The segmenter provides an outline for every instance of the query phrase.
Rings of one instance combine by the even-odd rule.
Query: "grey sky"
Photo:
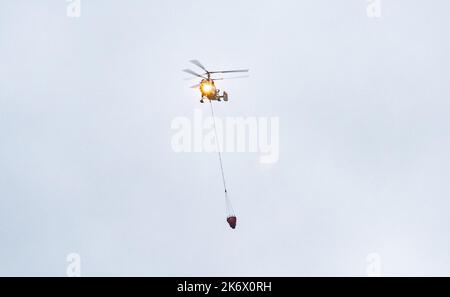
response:
[[[332,1],[154,1],[82,0],[81,18],[67,18],[65,0],[22,1],[0,0],[0,275],[66,275],[66,255],[72,252],[81,254],[82,275],[215,276],[254,276],[365,275],[367,254],[380,253],[383,275],[450,275],[450,217],[450,156],[450,83],[450,1],[382,0],[382,16],[379,20],[366,17],[366,0]],[[280,158],[277,164],[261,165],[255,153],[225,153],[223,161],[238,221],[237,230],[227,228],[217,155],[204,153],[175,154],[171,148],[171,121],[178,116],[192,117],[194,108],[209,109],[198,102],[199,95],[181,71],[195,57],[211,68],[251,68],[251,78],[218,83],[230,93],[230,102],[216,106],[217,116],[278,116],[280,120]]]

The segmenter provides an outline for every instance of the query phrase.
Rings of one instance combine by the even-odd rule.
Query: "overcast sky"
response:
[[[381,18],[368,18],[365,0],[333,1],[255,1],[157,1],[81,0],[81,18],[68,18],[66,0],[0,0],[0,275],[66,275],[66,256],[73,252],[80,254],[82,276],[116,276],[133,275],[156,276],[295,276],[366,275],[368,254],[379,254],[383,275],[450,275],[450,156],[450,38],[449,0],[422,1],[414,0],[382,1]],[[180,70],[191,66],[188,61],[196,57],[210,68],[251,68],[251,78],[217,83],[230,94],[230,102],[215,105],[217,117],[280,117],[279,162],[261,165],[257,153],[225,153],[223,157],[228,186],[238,218],[237,230],[231,230],[225,222],[225,208],[217,156],[212,153],[175,153],[171,146],[173,120],[180,116],[192,118],[196,108],[209,112],[209,106],[200,104],[198,91],[188,87],[193,84]]]

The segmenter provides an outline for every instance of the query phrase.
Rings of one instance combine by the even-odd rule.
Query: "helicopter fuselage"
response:
[[[200,83],[199,87],[202,97],[203,98],[207,98],[210,100],[217,100],[218,91],[213,80],[211,79],[203,79]]]
[[[203,99],[206,98],[209,100],[215,100],[220,101],[223,99],[224,101],[228,101],[228,94],[224,91],[222,95],[220,94],[220,90],[216,88],[215,84],[213,79],[204,79],[200,82],[199,87],[202,97],[201,101],[203,104]]]

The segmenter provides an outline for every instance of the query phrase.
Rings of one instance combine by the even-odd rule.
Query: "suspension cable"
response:
[[[222,160],[221,154],[221,150],[220,143],[219,143],[217,131],[215,117],[214,111],[212,103],[212,100],[209,100],[211,109],[211,112],[213,120],[215,135],[216,142],[217,144],[217,149],[220,165],[220,169],[221,171],[223,184],[225,193],[227,193],[226,183],[225,178]]]

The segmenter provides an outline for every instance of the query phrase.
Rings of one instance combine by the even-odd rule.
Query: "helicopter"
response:
[[[200,74],[190,69],[184,69],[183,71],[190,74],[203,79],[197,84],[190,87],[193,88],[199,88],[201,94],[201,98],[200,102],[204,104],[204,99],[211,100],[224,101],[228,101],[228,94],[225,90],[220,95],[220,90],[215,87],[215,81],[229,79],[244,78],[249,76],[243,76],[223,78],[212,78],[211,76],[214,74],[242,73],[250,71],[247,69],[232,70],[220,71],[209,71],[197,60],[190,60],[191,63],[202,69],[205,73]]]

